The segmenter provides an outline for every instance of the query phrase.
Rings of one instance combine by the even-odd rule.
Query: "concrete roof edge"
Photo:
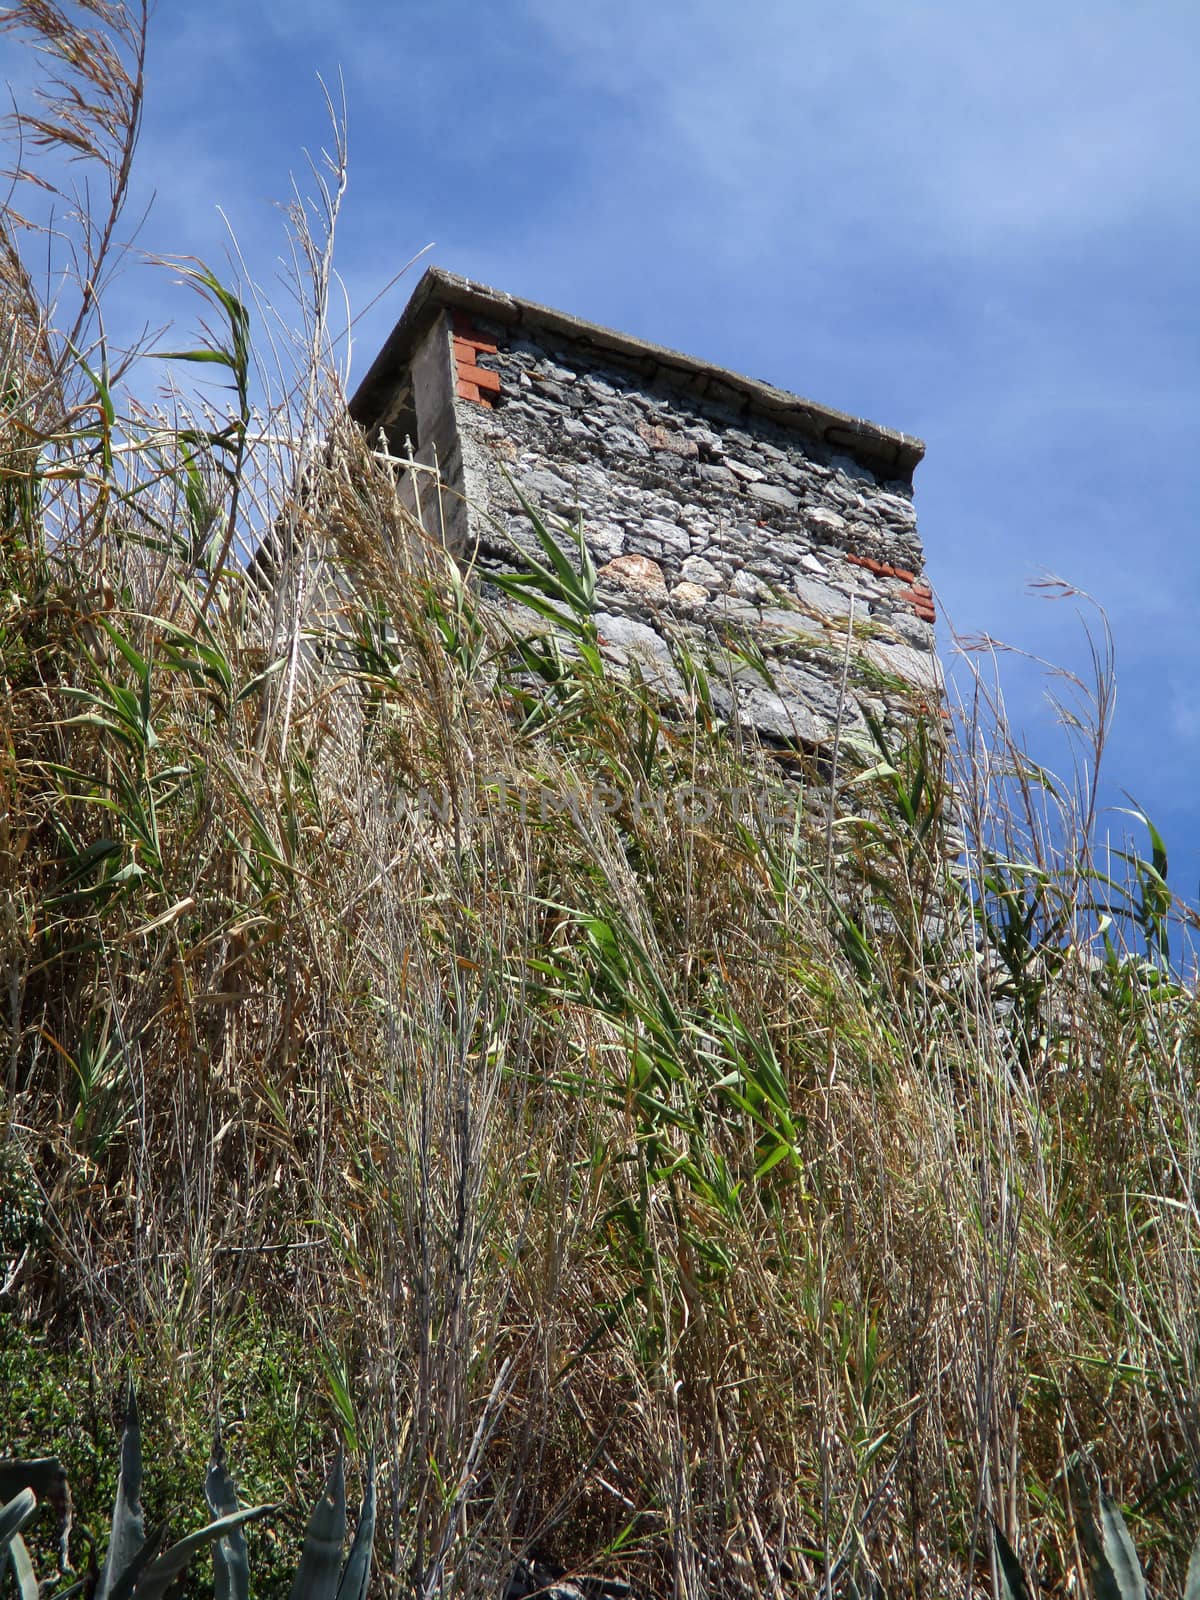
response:
[[[407,366],[424,334],[441,310],[461,310],[506,326],[544,332],[612,354],[658,375],[685,381],[697,392],[696,381],[722,386],[741,396],[751,411],[845,453],[885,476],[909,479],[926,451],[922,440],[818,404],[764,382],[508,294],[432,266],[422,276],[400,318],[350,402],[350,414],[368,429],[379,416],[401,371]]]

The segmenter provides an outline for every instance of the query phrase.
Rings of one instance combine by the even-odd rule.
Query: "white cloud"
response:
[[[1030,233],[1057,234],[1112,225],[1134,214],[1187,207],[1200,190],[1192,149],[1196,125],[1194,86],[1200,50],[1200,11],[1167,5],[1156,12],[1174,25],[1151,27],[1138,8],[1114,4],[992,7],[858,0],[834,7],[761,0],[736,10],[714,0],[647,6],[633,0],[599,0],[587,7],[526,0],[525,9],[578,77],[623,100],[629,115],[628,134],[651,167],[660,153],[700,191],[716,187],[735,216],[752,217],[774,235],[782,218],[808,218],[825,237],[863,221],[869,233],[907,221],[926,248],[1025,248]]]

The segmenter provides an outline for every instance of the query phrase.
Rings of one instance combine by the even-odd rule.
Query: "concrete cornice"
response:
[[[817,404],[766,383],[507,294],[433,266],[422,277],[399,320],[350,402],[350,415],[369,430],[380,421],[422,338],[442,311],[455,311],[538,337],[555,337],[615,359],[647,382],[658,381],[749,416],[762,417],[848,455],[884,479],[910,479],[925,450],[922,440]]]

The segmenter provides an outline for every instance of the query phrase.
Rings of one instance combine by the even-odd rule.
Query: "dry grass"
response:
[[[1197,1121],[1194,1004],[1165,968],[1153,862],[1136,862],[1108,957],[1096,951],[1092,791],[1053,790],[1029,770],[983,691],[954,747],[920,720],[884,768],[842,751],[838,823],[765,824],[731,795],[786,786],[707,712],[700,666],[692,715],[678,718],[594,657],[582,610],[571,646],[531,671],[527,639],[481,602],[399,504],[391,474],[344,420],[324,332],[338,173],[327,177],[325,234],[299,239],[310,286],[296,370],[273,383],[283,400],[256,420],[250,327],[228,290],[200,274],[241,401],[222,419],[138,408],[112,376],[89,287],[69,321],[76,360],[19,263],[12,215],[4,233],[5,409],[0,429],[0,646],[3,652],[0,872],[7,1052],[2,1127],[8,1183],[35,1198],[36,1230],[5,1226],[4,1305],[106,1380],[132,1358],[150,1381],[235,1408],[257,1379],[239,1330],[252,1313],[321,1353],[334,1407],[382,1450],[388,1592],[488,1594],[514,1554],[620,1573],[663,1596],[991,1592],[989,1517],[1062,1592],[1080,1592],[1068,1470],[1083,1464],[1126,1499],[1160,1587],[1174,1578],[1196,1503]],[[140,104],[141,28],[121,10],[89,5],[83,23],[108,53],[60,49],[68,86],[27,130],[110,174],[111,214],[87,220],[78,247],[93,284],[116,241]],[[104,139],[70,121],[71,73],[103,70]],[[54,49],[75,36],[57,7],[19,4],[13,18]],[[943,798],[950,761],[973,859],[956,878]],[[710,816],[635,803],[690,786],[720,797]],[[236,558],[258,533],[274,544],[270,587]],[[1103,661],[1090,726],[1102,746],[1107,709]],[[595,813],[560,804],[603,787],[614,800]]]

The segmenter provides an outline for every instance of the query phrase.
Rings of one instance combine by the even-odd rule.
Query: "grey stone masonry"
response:
[[[522,498],[544,515],[580,524],[598,574],[596,624],[613,659],[636,663],[665,696],[683,694],[668,640],[681,638],[706,659],[721,712],[769,740],[821,748],[840,724],[844,734],[861,730],[864,706],[888,720],[941,700],[942,680],[934,645],[934,613],[912,501],[912,475],[924,452],[920,441],[812,404],[775,388],[430,269],[351,404],[351,413],[397,457],[414,462],[403,483],[411,507],[480,575],[521,565],[521,551],[537,548]]]

